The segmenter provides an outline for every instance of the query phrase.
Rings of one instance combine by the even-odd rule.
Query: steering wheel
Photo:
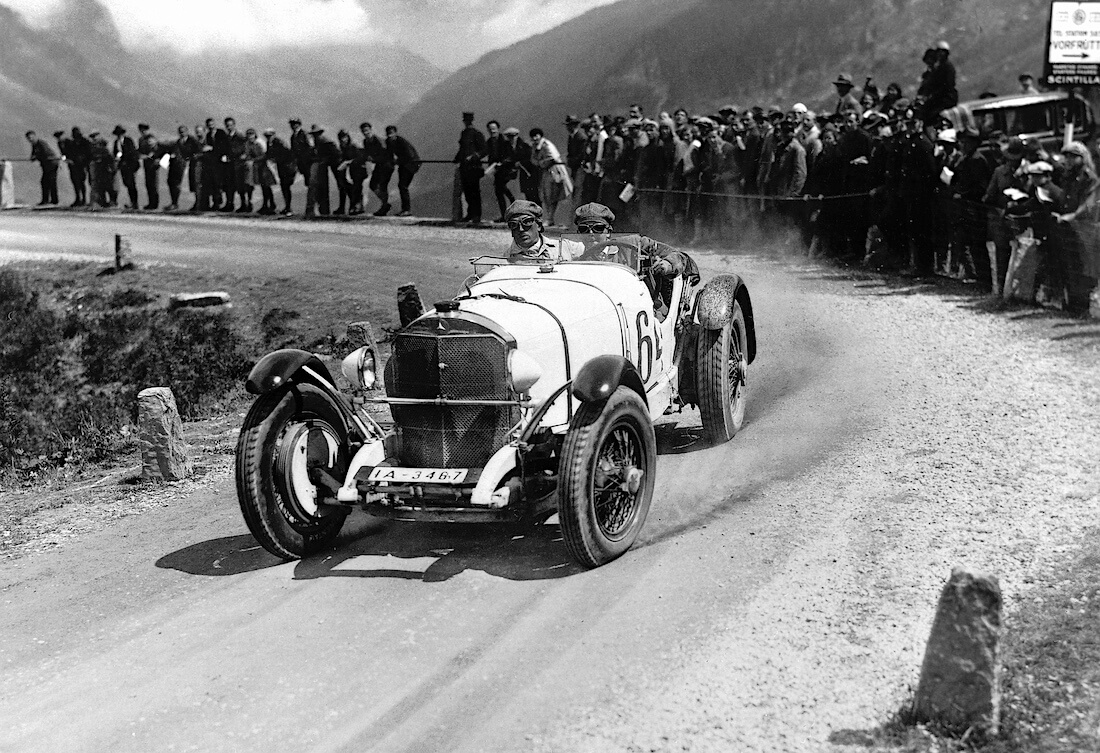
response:
[[[629,241],[621,240],[609,240],[611,239],[594,244],[586,248],[584,254],[580,257],[579,261],[613,261],[602,253],[604,249],[611,248],[618,250],[623,248],[632,249],[635,253],[635,257],[638,261],[638,266],[641,266],[642,251],[640,245]]]

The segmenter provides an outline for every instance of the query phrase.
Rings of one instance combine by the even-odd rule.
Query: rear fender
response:
[[[750,295],[742,279],[737,274],[723,274],[709,280],[697,297],[695,306],[698,323],[705,329],[722,329],[732,318],[735,301],[740,305],[745,320],[747,339],[747,357],[749,364],[755,360],[757,347],[754,317]]]
[[[589,403],[607,400],[619,386],[626,386],[638,393],[644,402],[648,405],[644,384],[635,366],[624,357],[615,355],[602,355],[592,359],[583,366],[573,381],[572,393],[580,402]]]

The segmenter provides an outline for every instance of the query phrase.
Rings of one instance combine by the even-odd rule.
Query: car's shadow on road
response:
[[[415,524],[385,521],[367,516],[353,514],[333,548],[299,561],[294,566],[294,580],[306,580],[327,577],[392,578],[433,582],[445,581],[467,570],[512,580],[556,579],[585,571],[568,555],[557,524],[523,527],[507,525]],[[258,571],[286,563],[263,549],[250,534],[208,540],[185,547],[162,557],[155,563],[157,567],[203,576],[229,576]]]

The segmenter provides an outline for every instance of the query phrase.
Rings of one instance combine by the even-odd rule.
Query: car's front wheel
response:
[[[337,538],[348,511],[319,503],[320,492],[310,473],[311,469],[321,470],[341,482],[350,463],[346,425],[333,397],[307,382],[258,397],[245,419],[238,442],[236,460],[236,481],[239,501],[248,529],[266,550],[285,559],[297,559],[318,551]]]
[[[745,389],[747,369],[746,345],[747,341],[745,319],[739,303],[735,302],[730,320],[720,329],[710,330],[704,329],[699,333],[697,356],[697,391],[699,408],[704,434],[713,445],[731,440],[744,424],[746,402]]]
[[[646,406],[637,393],[627,387],[619,387],[606,402],[583,404],[573,418],[562,448],[559,467],[559,518],[564,541],[573,559],[587,567],[597,567],[619,557],[633,545],[646,519],[653,494],[657,453],[654,432]]]

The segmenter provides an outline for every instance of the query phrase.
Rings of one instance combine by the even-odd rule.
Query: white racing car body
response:
[[[595,261],[519,266],[485,258],[474,261],[480,275],[454,300],[441,302],[395,334],[384,378],[385,398],[366,398],[389,404],[393,426],[379,426],[356,404],[375,383],[376,354],[366,347],[346,358],[343,371],[360,391],[355,399],[339,393],[319,360],[302,351],[276,351],[257,363],[246,386],[259,397],[243,428],[238,449],[238,490],[245,519],[261,544],[282,557],[300,557],[333,539],[349,509],[358,506],[371,514],[400,520],[538,523],[558,511],[566,544],[576,560],[593,567],[621,555],[635,541],[649,507],[657,462],[653,422],[671,408],[698,403],[706,432],[713,441],[729,440],[743,422],[745,371],[756,350],[749,292],[738,277],[724,274],[697,293],[678,276],[665,289],[668,316],[656,309],[644,266]]]

